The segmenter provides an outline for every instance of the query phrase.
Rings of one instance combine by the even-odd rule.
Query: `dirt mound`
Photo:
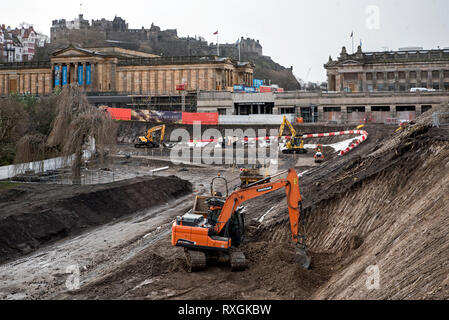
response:
[[[379,148],[386,151],[372,153],[362,158],[354,158],[337,178],[319,183],[319,189],[312,185],[311,190],[305,191],[307,222],[307,233],[314,262],[312,273],[305,278],[305,291],[312,299],[447,299],[449,295],[449,261],[445,252],[449,252],[448,237],[445,231],[449,226],[448,211],[449,195],[449,136],[448,132],[417,124],[399,136],[388,140]],[[251,238],[268,242],[289,243],[289,233],[285,214],[281,211],[278,216],[272,218],[273,222],[257,231]],[[367,269],[371,266],[377,266],[380,277],[380,287],[376,290],[368,290],[366,284],[368,277]],[[292,269],[287,263],[283,270],[278,270],[276,277],[279,286],[287,288],[301,276],[285,277],[285,272]],[[254,265],[268,265],[267,272],[280,260],[274,256],[266,262],[262,259],[254,261]],[[249,246],[251,252],[256,247],[268,247],[279,254],[279,248],[268,244],[255,243]],[[318,280],[323,280],[319,289],[313,291],[309,285],[317,282],[313,272],[319,272]],[[269,252],[261,256],[268,257],[274,254]],[[323,255],[327,261],[322,269]]]
[[[46,244],[80,232],[84,229],[100,225],[147,208],[158,205],[191,192],[192,188],[190,182],[174,177],[145,177],[105,185],[89,186],[22,185],[0,192],[0,263],[19,255],[28,253]]]

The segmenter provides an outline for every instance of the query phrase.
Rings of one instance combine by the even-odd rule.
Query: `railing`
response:
[[[27,61],[25,62],[18,62],[0,63],[0,69],[22,69],[41,68],[51,68],[51,66],[50,61]]]
[[[165,57],[143,58],[134,58],[122,59],[118,62],[118,66],[130,66],[153,65],[181,64],[191,64],[224,62],[225,60],[218,58],[215,56],[175,56],[173,57]]]

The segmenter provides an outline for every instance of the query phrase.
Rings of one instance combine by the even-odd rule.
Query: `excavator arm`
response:
[[[287,126],[291,132],[292,136],[292,137],[296,136],[297,132],[296,131],[292,125],[288,120],[286,116],[284,116],[283,119],[283,121],[280,128],[279,137],[280,138],[282,137],[285,129],[286,124]]]
[[[294,169],[289,169],[287,179],[281,179],[274,182],[255,186],[245,189],[235,191],[226,201],[222,209],[215,227],[216,234],[220,234],[226,226],[237,208],[243,203],[247,201],[267,194],[278,190],[284,188],[286,189],[287,200],[292,238],[295,243],[298,243],[299,239],[299,224],[301,211],[300,209],[302,200],[299,187],[298,176]]]

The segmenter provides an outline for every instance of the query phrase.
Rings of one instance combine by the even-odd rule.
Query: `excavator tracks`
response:
[[[245,256],[242,251],[236,250],[234,250],[229,253],[230,259],[231,271],[233,272],[240,271],[244,271],[248,266],[247,261]]]
[[[185,254],[189,272],[195,272],[202,271],[206,269],[206,256],[204,252],[199,251],[185,250]]]

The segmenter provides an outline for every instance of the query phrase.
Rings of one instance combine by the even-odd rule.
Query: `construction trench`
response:
[[[226,265],[210,265],[204,272],[188,273],[183,249],[171,246],[171,227],[175,218],[191,209],[195,195],[207,195],[210,191],[209,181],[219,173],[226,178],[232,188],[240,183],[238,168],[232,166],[172,164],[167,150],[135,152],[132,142],[148,128],[141,123],[122,123],[119,128],[118,151],[113,166],[117,172],[130,170],[138,177],[106,184],[85,186],[17,183],[0,189],[0,299],[342,299],[449,299],[449,287],[449,129],[431,127],[431,114],[424,114],[415,124],[396,134],[394,126],[368,125],[364,128],[369,134],[368,140],[344,156],[338,156],[337,151],[325,146],[326,161],[318,166],[313,162],[313,149],[306,155],[279,155],[279,171],[295,168],[300,175],[299,183],[303,199],[306,233],[313,264],[308,271],[293,263],[293,251],[284,190],[245,203],[246,219],[246,234],[241,248],[250,264],[243,272],[231,272]],[[296,126],[303,132],[315,133],[351,130],[353,126]],[[348,139],[344,137],[313,138],[306,143],[332,145]],[[74,266],[79,275],[79,288],[71,290],[66,286]],[[369,287],[370,270],[378,270],[378,288]],[[166,166],[168,170],[148,176],[149,171]],[[168,137],[172,130],[180,126],[168,126]]]

